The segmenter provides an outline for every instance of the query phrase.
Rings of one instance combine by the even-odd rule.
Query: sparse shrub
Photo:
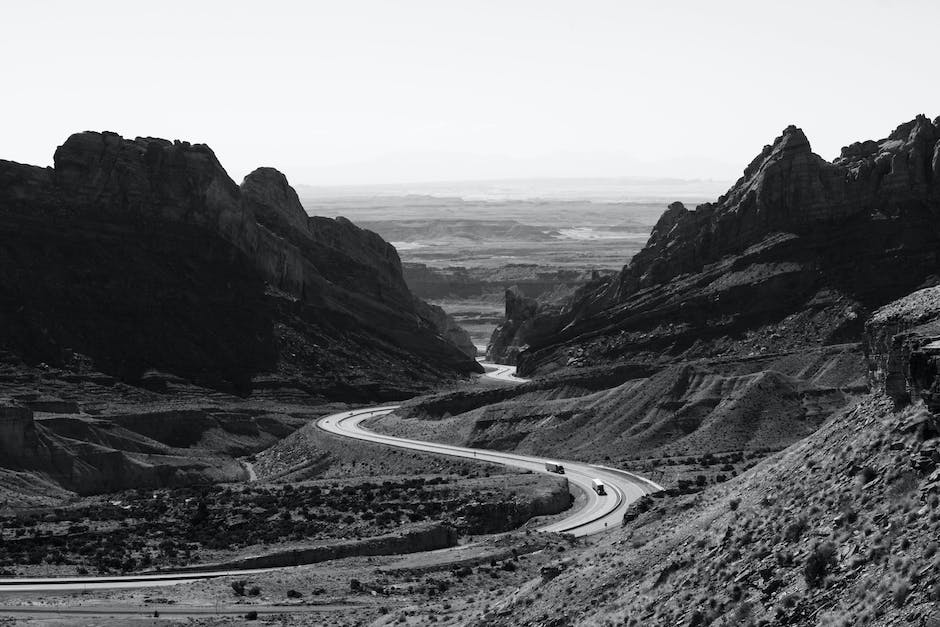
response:
[[[833,544],[829,542],[825,542],[816,546],[808,558],[804,567],[804,575],[806,582],[809,587],[821,587],[830,569],[835,565],[835,548]]]
[[[245,596],[246,587],[247,583],[245,580],[239,580],[231,583],[231,587],[236,596]]]
[[[798,541],[807,528],[807,523],[806,519],[801,517],[796,521],[790,524],[786,529],[784,533],[784,541],[791,543]]]
[[[936,542],[932,542],[927,545],[924,552],[924,556],[928,558],[933,556],[937,552],[938,546]]]
[[[293,589],[289,590],[288,590],[286,594],[288,598],[302,598],[303,594],[298,591]]]
[[[248,591],[248,595],[251,596],[259,596],[261,592],[261,588],[256,585],[251,587]]]
[[[895,606],[899,608],[904,606],[909,594],[909,585],[905,582],[900,582],[895,587],[892,593],[892,601]]]
[[[355,592],[362,591],[362,586],[361,582],[357,579],[354,578],[350,580],[350,590]]]
[[[258,619],[258,612],[253,610],[245,614],[244,618],[249,621],[254,621]]]
[[[729,507],[731,511],[735,511],[739,508],[741,500],[738,498],[734,498],[736,499],[732,499],[729,503]]]
[[[465,565],[460,567],[453,571],[454,576],[461,578],[471,575],[472,571],[470,567]]]

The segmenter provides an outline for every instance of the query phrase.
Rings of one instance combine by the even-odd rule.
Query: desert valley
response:
[[[283,174],[261,167],[236,186],[206,146],[94,133],[72,135],[56,152],[54,169],[2,163],[3,293],[2,611],[26,620],[41,608],[79,621],[85,612],[119,624],[131,615],[209,621],[275,616],[284,623],[467,624],[886,624],[930,619],[940,586],[935,567],[940,429],[936,419],[937,227],[940,133],[937,122],[918,116],[879,140],[852,144],[832,163],[817,157],[799,128],[789,127],[759,154],[725,195],[691,209],[677,201],[664,207],[645,244],[619,272],[604,267],[605,246],[588,276],[535,298],[508,288],[505,313],[487,346],[491,375],[508,362],[517,375],[483,376],[473,341],[446,311],[417,297],[395,247],[344,218],[309,217]],[[637,473],[607,501],[579,483],[576,462]],[[445,297],[490,296],[499,290],[456,279]],[[530,458],[569,465],[566,475],[521,465]],[[536,262],[560,273],[576,265],[563,254]],[[328,428],[357,406],[369,408],[352,427]],[[404,241],[409,226],[372,220]],[[509,228],[484,216],[466,229]],[[424,274],[447,286],[445,271],[426,264]],[[421,450],[421,441],[463,448]],[[488,457],[493,450],[524,457]]]
[[[259,3],[169,0],[154,6],[94,0],[9,5],[0,52],[8,62],[0,157],[0,627],[216,625],[534,627],[940,627],[940,146],[939,87],[932,77],[938,6],[928,2],[704,3],[381,1]]]

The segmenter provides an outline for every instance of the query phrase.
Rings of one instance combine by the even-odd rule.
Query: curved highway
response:
[[[587,502],[563,519],[541,527],[540,531],[570,533],[581,537],[618,526],[628,505],[640,496],[663,489],[658,484],[628,472],[596,465],[487,450],[468,448],[389,436],[367,430],[360,425],[366,419],[390,413],[399,407],[391,405],[343,412],[322,418],[316,423],[319,428],[338,435],[396,447],[496,463],[537,472],[546,472],[545,463],[551,461],[563,464],[568,482],[577,486],[586,494]],[[255,573],[274,569],[257,569],[94,577],[0,578],[0,593],[151,587],[173,585],[217,577]],[[482,362],[487,371],[484,376],[520,384],[526,380],[515,377],[515,368]],[[607,495],[598,495],[591,488],[594,478],[604,482]]]
[[[479,363],[487,370],[483,376],[505,382],[520,383],[528,380],[516,377],[516,368],[513,366],[509,366],[487,362],[479,360]]]
[[[400,406],[391,405],[375,408],[360,409],[334,414],[321,419],[316,423],[319,428],[334,434],[395,447],[497,463],[531,471],[548,473],[545,464],[550,461],[562,464],[568,481],[582,490],[587,495],[587,503],[562,520],[540,527],[541,531],[564,532],[579,536],[589,535],[619,525],[628,506],[643,495],[662,490],[661,486],[651,481],[628,472],[597,465],[481,449],[476,449],[384,435],[363,428],[360,424],[367,419],[391,413]],[[486,376],[506,381],[525,382],[515,376],[515,367],[480,362],[487,368]],[[604,483],[606,495],[599,495],[592,489],[595,478]]]

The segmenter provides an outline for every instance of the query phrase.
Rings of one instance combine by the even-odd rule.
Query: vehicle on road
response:
[[[545,462],[545,468],[547,471],[559,474],[565,474],[564,466],[561,464],[553,462]]]
[[[600,479],[594,478],[592,481],[592,487],[595,492],[599,495],[606,495],[606,491],[604,483]]]

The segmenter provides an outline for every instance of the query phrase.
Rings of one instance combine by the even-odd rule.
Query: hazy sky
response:
[[[95,1],[4,2],[0,31],[4,87],[0,107],[0,158],[45,165],[68,135],[79,130],[112,130],[128,137],[146,135],[208,143],[236,181],[259,164],[278,167],[295,183],[333,184],[517,177],[652,176],[735,179],[755,154],[790,122],[803,127],[817,152],[831,159],[843,145],[859,139],[882,137],[915,114],[940,115],[940,84],[937,73],[940,3],[933,0],[765,2],[691,1],[337,0],[330,2]]]

